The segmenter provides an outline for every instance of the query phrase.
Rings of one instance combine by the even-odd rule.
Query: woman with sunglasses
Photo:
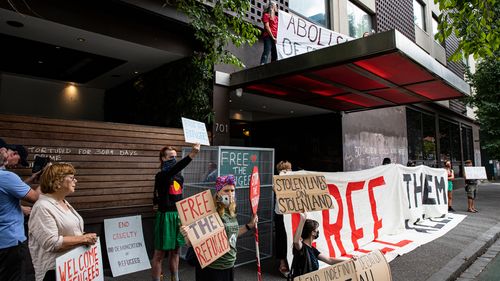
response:
[[[346,259],[331,258],[326,255],[319,252],[316,248],[312,247],[312,242],[319,237],[319,224],[316,220],[307,219],[306,213],[300,213],[300,221],[295,233],[293,241],[293,259],[290,274],[291,280],[296,277],[319,269],[319,260],[331,265],[346,260]]]
[[[221,176],[216,179],[216,192],[214,196],[215,205],[218,212],[224,225],[230,247],[229,252],[220,257],[203,269],[198,264],[196,267],[196,281],[234,281],[234,264],[236,260],[237,252],[236,244],[238,237],[254,228],[257,222],[257,216],[252,216],[249,222],[242,226],[239,225],[236,216],[235,178],[232,174],[227,176]],[[187,226],[182,226],[182,232],[189,246],[190,242],[187,237]]]
[[[56,258],[68,251],[78,246],[85,245],[92,245],[96,243],[97,237],[95,233],[84,233],[84,223],[82,218],[70,204],[65,200],[66,196],[75,192],[76,185],[75,170],[71,164],[65,163],[55,163],[45,168],[40,179],[40,186],[42,193],[37,201],[33,206],[29,220],[29,247],[35,271],[35,277],[36,281],[56,281],[55,262]]]

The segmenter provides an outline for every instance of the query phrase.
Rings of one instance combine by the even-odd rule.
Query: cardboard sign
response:
[[[131,216],[125,217],[104,220],[104,227],[106,236],[106,244],[108,257],[113,277],[143,270],[151,268],[144,241],[141,216]]]
[[[336,281],[334,280],[343,281],[347,280],[358,281],[388,281],[392,280],[391,272],[388,264],[383,255],[379,250],[375,250],[366,255],[362,255],[355,261],[349,260],[329,266],[307,274],[299,276],[294,278],[294,281]]]
[[[470,167],[464,166],[464,171],[466,180],[467,179],[487,179],[486,170],[485,172],[485,167],[479,166],[481,167]]]
[[[201,122],[189,119],[182,117],[182,123],[184,132],[185,142],[190,143],[201,143],[199,144],[210,146],[210,145],[206,128],[205,124]]]
[[[293,175],[273,176],[273,188],[276,195],[276,204],[278,205],[279,211],[284,214],[305,212],[332,209],[333,207],[333,201],[329,193],[325,177],[322,175],[314,174],[316,175]]]
[[[205,267],[230,250],[230,246],[224,226],[220,217],[216,210],[210,191],[206,191],[199,193],[178,202],[176,204],[180,219],[183,226],[188,226],[188,236],[201,267]]]
[[[258,167],[254,166],[251,177],[249,191],[250,189],[250,200],[253,214],[256,214],[257,212],[260,196],[260,180],[259,176]]]
[[[76,248],[57,258],[56,259],[56,280],[59,281],[87,280],[100,281],[104,281],[104,275],[100,242],[99,237],[95,245],[89,246],[81,246]]]

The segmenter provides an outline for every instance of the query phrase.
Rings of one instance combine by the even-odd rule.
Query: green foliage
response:
[[[440,31],[435,37],[442,42],[453,33],[461,40],[456,51],[450,59],[457,61],[462,59],[462,53],[466,56],[473,54],[476,59],[480,57],[484,58],[491,56],[500,49],[500,0],[472,0],[468,1],[460,0],[435,0],[443,14],[439,15],[439,23],[438,28]]]
[[[257,41],[261,31],[245,20],[245,14],[250,8],[250,1],[246,0],[214,0],[213,5],[208,6],[197,0],[177,0],[177,8],[188,16],[191,25],[194,29],[196,39],[201,42],[203,50],[194,53],[194,62],[203,72],[205,79],[212,79],[214,65],[221,64],[232,64],[240,67],[244,67],[243,63],[233,54],[225,49],[230,42],[236,47],[240,47],[246,44],[251,45]]]
[[[500,159],[500,72],[500,61],[498,58],[500,51],[498,51],[492,56],[490,56],[481,61],[477,66],[476,72],[472,74],[468,71],[467,77],[472,86],[475,90],[475,94],[468,98],[468,103],[477,108],[475,111],[481,126],[481,145],[488,153],[492,159]]]

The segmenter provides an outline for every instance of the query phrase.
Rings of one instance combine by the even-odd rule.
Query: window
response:
[[[289,8],[298,14],[308,19],[313,22],[328,28],[328,17],[326,1],[324,0],[310,0],[306,1],[300,0],[289,0]]]
[[[422,164],[433,167],[436,167],[436,133],[435,120],[434,116],[410,109],[407,109],[407,128],[408,150],[408,157],[418,165]]]
[[[464,160],[474,160],[473,138],[472,132],[472,128],[468,126],[464,125],[462,125],[462,136],[463,148],[462,146],[463,152]]]
[[[425,5],[417,0],[413,0],[414,23],[416,25],[422,29],[422,30],[426,31],[425,18]]]
[[[460,175],[461,161],[462,163],[460,140],[460,129],[458,124],[454,123],[441,119],[439,120],[440,146],[440,161],[441,167],[444,167],[444,161],[450,160],[452,164],[452,167],[456,175]]]
[[[437,19],[433,16],[432,19],[432,32],[433,38],[435,41],[439,41],[435,38],[436,34],[440,33],[439,32],[438,29],[438,25],[439,23]]]
[[[372,28],[372,17],[366,12],[354,4],[348,1],[347,10],[348,16],[349,32],[349,36],[356,38],[363,37],[364,32],[371,32]]]

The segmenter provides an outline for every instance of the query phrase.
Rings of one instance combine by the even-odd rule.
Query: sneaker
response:
[[[448,207],[448,211],[451,212],[455,212],[455,211],[452,207]]]

